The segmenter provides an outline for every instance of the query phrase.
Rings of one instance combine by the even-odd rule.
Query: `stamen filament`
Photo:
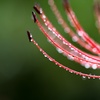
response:
[[[36,41],[32,38],[32,41],[35,45],[40,51],[40,53],[41,51],[43,55],[47,57],[47,58],[58,66],[64,69],[69,72],[83,77],[86,78],[86,77],[90,79],[90,78],[95,79],[100,79],[100,76],[95,75],[87,74],[80,72],[74,70],[70,68],[63,65],[54,59],[50,56],[40,47]],[[32,36],[29,31],[27,32],[28,36],[29,34],[31,35],[29,36],[28,37],[30,39],[29,37],[30,37]]]

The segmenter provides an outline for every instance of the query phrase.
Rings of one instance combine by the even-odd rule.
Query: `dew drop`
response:
[[[90,79],[90,76],[88,76],[88,79]]]
[[[88,79],[92,78],[91,77],[90,78],[91,74],[89,74]]]
[[[60,35],[58,33],[57,37],[60,38]]]
[[[43,12],[41,7],[40,10],[41,15]]]
[[[61,49],[57,48],[56,48],[59,53],[63,53],[63,51]]]
[[[52,30],[49,26],[48,29],[49,30],[51,31]]]
[[[77,36],[73,36],[72,39],[73,42],[77,42],[78,41],[78,37]]]
[[[85,68],[88,68],[86,69],[90,68],[90,64],[89,63],[85,63]]]
[[[57,34],[53,31],[52,31],[55,36]]]
[[[83,35],[83,31],[78,31],[78,33],[77,31],[78,35],[82,37]]]
[[[67,33],[71,32],[69,31],[71,30],[67,27],[63,30]]]
[[[44,24],[47,26],[47,23]],[[45,20],[44,19],[44,21],[45,21]]]
[[[75,58],[71,55],[68,55],[67,57],[68,59],[73,61],[74,59]]]
[[[45,20],[46,16],[45,15],[42,16]]]
[[[44,57],[47,57],[47,55],[44,55]]]
[[[38,46],[37,42],[35,45]]]
[[[41,53],[42,51],[42,49],[38,49],[40,50]]]
[[[92,50],[94,53],[98,51],[96,50],[98,49],[94,48]]]
[[[61,68],[63,66],[58,66]]]
[[[70,49],[74,51],[74,48],[71,47]]]
[[[50,57],[49,60],[49,61],[53,61]]]
[[[86,79],[86,76],[82,76],[83,79]]]
[[[87,44],[84,46],[88,49],[92,48],[91,47],[91,46]]]
[[[63,44],[67,45],[67,44],[63,39]]]
[[[63,24],[63,20],[60,18],[59,17],[58,24]]]
[[[73,71],[70,71],[68,72],[73,73]]]
[[[93,69],[97,69],[97,64],[93,64],[92,67]]]

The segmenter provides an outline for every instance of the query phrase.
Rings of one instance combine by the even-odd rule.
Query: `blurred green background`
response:
[[[31,13],[33,9],[34,8],[32,8],[35,3],[39,3],[40,5],[43,9],[50,20],[58,30],[64,37],[70,41],[71,41],[71,38],[66,34],[64,32],[60,25],[59,25],[48,4],[48,0],[0,0],[0,100],[88,100],[99,100],[100,94],[100,80],[86,79],[85,80],[78,76],[69,73],[62,69],[58,67],[54,64],[46,59],[32,43],[29,43],[27,36],[26,31],[29,30],[31,31],[34,38],[45,51],[60,62],[65,65],[82,72],[99,74],[100,70],[96,70],[86,69],[80,65],[74,62],[69,61],[68,59],[57,52],[55,48],[50,44],[47,41],[47,40],[38,28],[36,24],[31,20]],[[77,16],[77,17],[87,33],[95,40],[100,43],[99,41],[99,37],[100,37],[97,30],[95,26],[95,20],[93,10],[93,0],[70,0],[70,3]],[[55,0],[56,3],[65,21],[66,20],[67,22],[67,18],[64,10],[62,4],[62,0]],[[78,45],[74,43],[72,43],[81,49],[85,50],[84,49]]]

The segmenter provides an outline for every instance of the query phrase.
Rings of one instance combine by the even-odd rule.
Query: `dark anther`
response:
[[[30,32],[28,30],[27,32],[28,38],[31,43],[32,40],[32,36]]]
[[[33,15],[34,22],[36,22],[36,16],[34,12],[32,12],[32,17]]]
[[[100,13],[100,1],[96,0],[94,4],[94,10],[98,13]]]
[[[41,11],[43,10],[39,7],[40,6],[36,4],[33,8],[35,9],[38,14],[39,14],[43,13]]]
[[[70,7],[69,6],[69,0],[63,0],[63,4],[64,8],[65,8],[69,11],[67,12],[71,12],[69,10]]]

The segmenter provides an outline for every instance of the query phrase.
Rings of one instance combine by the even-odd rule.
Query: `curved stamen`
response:
[[[94,48],[93,51],[94,52],[98,52],[99,55],[100,53],[100,45],[97,43],[87,35],[87,34],[83,29],[79,23],[75,15],[68,2],[65,2],[68,0],[64,0],[64,3],[63,4],[68,16],[76,30],[79,36],[81,36],[82,39]]]
[[[49,30],[56,36],[58,36],[59,39],[65,42],[66,44],[69,45],[69,47],[72,49],[73,48],[80,56],[83,55],[87,57],[96,60],[100,62],[100,58],[97,57],[96,56],[94,56],[87,54],[85,52],[83,52],[75,47],[70,43],[67,40],[65,40],[65,38],[61,36],[61,34],[59,34],[59,32],[57,30],[56,31],[52,24],[50,22],[47,18],[42,9],[42,12],[40,16],[47,28],[48,27]],[[80,54],[82,54],[80,55]],[[35,6],[36,7],[36,6]],[[39,7],[39,6],[38,7]],[[39,9],[39,8],[38,8]],[[47,33],[48,34],[48,33]],[[50,35],[51,35],[51,34]]]
[[[70,68],[63,65],[50,56],[40,47],[36,41],[32,38],[32,41],[35,45],[46,58],[47,56],[47,58],[58,66],[64,69],[69,72],[83,77],[84,78],[88,77],[87,78],[89,79],[91,78],[94,79],[100,79],[100,76],[95,75],[87,74],[80,72],[74,70]],[[28,37],[30,39],[29,37],[31,37],[32,36],[29,31],[27,31]],[[29,35],[30,35],[31,36],[29,36]]]
[[[88,50],[98,55],[98,53],[93,51],[93,47],[92,49],[91,45],[87,44],[84,40],[81,39],[83,38],[81,38],[76,34],[74,32],[68,25],[64,20],[61,15],[58,9],[57,10],[57,6],[55,4],[54,0],[48,0],[49,6],[50,4],[51,9],[55,15],[59,23],[60,25],[61,23],[61,25],[66,33],[67,33],[71,36],[73,41],[76,42],[83,47]]]
[[[58,36],[56,33],[55,37],[56,35],[56,39],[52,38],[53,33],[52,35],[51,35],[46,32],[46,28],[45,30],[43,26],[42,25],[41,23],[40,25],[40,22],[38,20],[38,18],[36,22],[38,26],[43,33],[49,40],[49,42],[50,40],[52,44],[56,47],[62,50],[63,52],[66,56],[70,55],[73,60],[81,64],[87,65],[86,64],[86,63],[90,63],[89,64],[94,70],[94,66],[95,64],[95,68],[99,68],[100,67],[100,63],[99,65],[100,61],[92,60],[93,59],[90,60],[86,58],[87,59],[81,58],[83,57],[76,54],[74,54],[78,52],[74,52],[74,51],[74,49],[72,50],[72,48],[70,46],[72,45],[69,43],[67,43],[67,45],[70,45],[66,47],[68,48],[64,47],[66,46],[66,40],[65,42],[64,38],[63,41],[61,40],[59,40],[61,39],[61,35]],[[63,42],[64,41],[65,43],[65,45]],[[58,38],[60,37],[60,39]],[[69,52],[68,50],[69,48]],[[73,51],[72,53],[71,51],[72,51]]]
[[[99,31],[100,34],[100,1],[99,0],[95,0],[94,5],[94,11],[96,19],[96,25]]]
[[[58,51],[64,55],[69,59],[74,61],[86,67],[86,68],[90,68],[90,67],[94,69],[100,68],[100,58],[99,56],[95,56],[87,53],[79,49],[73,45],[68,41],[59,33],[48,19],[41,8],[36,4],[34,7],[35,11],[39,14],[42,21],[42,22],[39,21],[34,12],[32,12],[33,17],[33,21],[37,24],[39,28],[46,37],[52,44],[53,46],[57,48]],[[65,31],[68,32],[72,37],[72,38],[74,37],[76,42],[80,42],[79,44],[91,51],[95,53],[96,54],[100,54],[100,45],[91,39],[83,29],[79,23],[77,19],[68,2],[68,0],[63,0],[64,2],[64,7],[67,13],[70,20],[74,26],[76,30],[78,33],[78,35],[74,33],[71,29],[64,21],[58,10],[53,1],[54,0],[49,0],[49,2],[51,6],[55,12],[55,14],[57,17],[58,20],[60,17],[61,24],[63,28],[67,30]],[[33,38],[30,32],[28,30],[27,32],[28,38],[30,42],[33,42],[43,55],[58,66],[70,72],[83,77],[83,78],[87,78],[86,77],[90,79],[90,78],[97,79],[95,78],[100,79],[100,75],[93,75],[84,73],[77,71],[65,66],[57,61],[46,53],[38,44]],[[86,46],[90,46],[91,47],[86,47]],[[97,12],[98,14],[98,11]]]

